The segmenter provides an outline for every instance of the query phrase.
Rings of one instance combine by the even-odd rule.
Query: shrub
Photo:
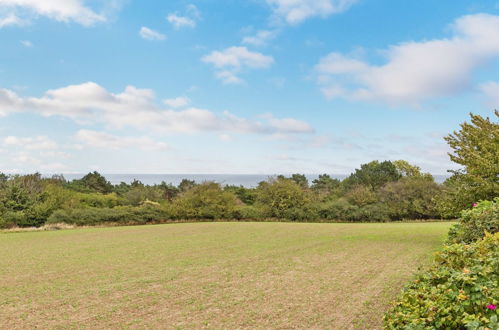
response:
[[[416,280],[406,288],[392,310],[385,315],[385,328],[391,329],[499,329],[498,315],[494,307],[499,305],[499,233],[495,234],[487,234],[482,240],[469,244],[454,244],[446,246],[443,251],[437,255],[435,263],[428,271],[417,276]]]
[[[234,213],[234,218],[238,219],[253,220],[260,219],[264,217],[260,209],[252,205],[238,205],[235,210]]]
[[[497,198],[493,201],[483,201],[476,204],[471,209],[463,211],[459,224],[455,225],[451,230],[449,234],[449,242],[466,242],[468,243],[482,238],[486,232],[493,233],[499,232],[499,198]]]
[[[390,215],[385,205],[377,203],[379,204],[372,204],[363,206],[359,208],[350,216],[351,220],[366,222],[385,222],[390,221]]]
[[[120,205],[120,201],[118,197],[115,193],[106,194],[98,193],[79,193],[78,195],[79,201],[83,207],[84,206],[102,208],[111,208]]]
[[[297,209],[304,208],[307,203],[309,203],[309,197],[306,191],[298,184],[292,180],[281,177],[276,179],[261,183],[257,190],[258,194],[257,197],[256,204],[263,212],[266,217],[281,218],[287,218],[297,214]]]
[[[195,186],[183,193],[174,201],[173,210],[174,213],[177,218],[192,219],[210,219],[233,218],[237,203],[237,199],[232,192],[222,190],[219,184],[212,182],[207,182],[196,186]]]
[[[23,211],[9,211],[5,213],[0,217],[0,228],[11,228],[21,226],[23,226],[27,221],[26,217]]]
[[[283,218],[288,220],[295,221],[313,221],[319,219],[318,210],[313,204],[306,204],[305,206],[301,207],[293,207],[286,210],[283,214]]]
[[[59,210],[54,212],[47,221],[47,224],[64,223],[84,226],[88,226],[108,223],[131,224],[141,224],[166,220],[171,219],[171,215],[166,208],[150,205],[145,205],[140,207],[123,206],[112,208],[89,208],[69,210]]]
[[[435,183],[432,176],[419,175],[421,176],[412,176],[404,177],[398,181],[386,184],[379,192],[380,200],[385,204],[389,211],[392,218],[397,219],[420,219],[435,218],[439,217],[439,213],[436,208],[435,197],[439,195],[441,190],[440,186]]]
[[[318,211],[320,218],[330,220],[353,220],[352,216],[358,209],[358,207],[349,203],[346,199],[342,198],[329,202],[325,203],[321,205]]]

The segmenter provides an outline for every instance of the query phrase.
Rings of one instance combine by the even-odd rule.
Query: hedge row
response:
[[[412,283],[406,287],[392,309],[385,316],[385,329],[499,329],[498,311],[499,301],[499,199],[479,203],[471,210],[464,212],[459,224],[451,230],[448,243],[441,252],[437,254],[433,266],[427,271],[418,275]]]

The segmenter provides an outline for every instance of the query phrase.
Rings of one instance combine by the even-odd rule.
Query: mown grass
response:
[[[0,233],[0,328],[65,328],[69,327],[108,328],[274,328],[321,328],[338,329],[379,327],[390,300],[396,296],[403,285],[420,266],[428,262],[433,251],[439,249],[449,227],[449,223],[322,224],[321,224],[283,223],[187,223],[181,224],[103,228],[91,228],[46,232]]]

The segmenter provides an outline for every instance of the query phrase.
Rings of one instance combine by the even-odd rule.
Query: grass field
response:
[[[449,228],[450,223],[325,224],[272,223],[193,223],[147,226],[79,229],[73,230],[0,234],[0,328],[65,328],[69,327],[108,328],[149,328],[154,327],[179,329],[202,328],[325,328],[329,329],[378,328],[390,301],[421,264],[427,263],[433,252],[439,248]]]

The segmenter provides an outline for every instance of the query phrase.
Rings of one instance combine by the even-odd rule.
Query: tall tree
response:
[[[445,139],[454,152],[448,154],[452,161],[462,166],[460,170],[450,171],[454,174],[447,182],[448,190],[450,199],[448,204],[458,210],[469,207],[475,202],[479,200],[491,200],[499,195],[499,122],[494,122],[488,117],[484,118],[478,115],[470,114],[471,122],[466,122],[460,125],[460,130],[448,135]],[[496,109],[494,113],[497,118],[499,118],[499,113]]]

